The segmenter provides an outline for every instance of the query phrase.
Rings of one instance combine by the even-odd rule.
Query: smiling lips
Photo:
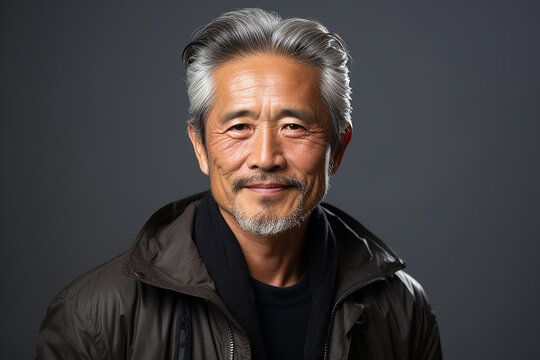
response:
[[[259,183],[255,184],[250,184],[243,186],[246,188],[252,191],[260,194],[267,195],[274,194],[283,191],[292,187],[291,185],[280,183]]]

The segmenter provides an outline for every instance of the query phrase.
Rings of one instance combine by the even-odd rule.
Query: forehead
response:
[[[232,101],[237,102],[243,102],[256,100],[260,98],[272,98],[272,100],[294,103],[300,103],[317,107],[321,105],[320,88],[320,70],[303,62],[282,55],[268,54],[254,54],[237,58],[221,65],[214,73],[214,81],[216,101],[216,105]]]

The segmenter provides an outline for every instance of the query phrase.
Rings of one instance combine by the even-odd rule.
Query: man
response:
[[[188,131],[202,172],[209,176],[211,192],[195,195],[164,207],[149,219],[130,250],[73,282],[52,301],[41,329],[38,345],[38,359],[441,359],[437,323],[419,284],[401,270],[405,265],[387,246],[342,210],[320,203],[329,187],[329,177],[336,172],[351,136],[350,97],[346,47],[341,39],[316,22],[302,19],[281,19],[276,15],[255,8],[226,13],[199,31],[183,52],[191,114]]]

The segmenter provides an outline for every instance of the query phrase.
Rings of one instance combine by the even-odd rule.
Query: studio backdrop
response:
[[[351,76],[354,134],[339,171],[332,178],[327,201],[346,210],[392,247],[408,263],[407,270],[423,284],[438,318],[446,359],[533,359],[537,353],[540,237],[539,233],[540,75],[540,13],[537,1],[281,1],[2,1],[0,16],[1,46],[1,178],[1,290],[0,355],[1,359],[32,359],[39,327],[50,300],[73,279],[126,250],[149,215],[166,203],[209,188],[207,179],[199,170],[186,132],[187,100],[179,56],[195,30],[225,11],[245,7],[261,7],[287,17],[315,18],[343,37],[351,52]]]

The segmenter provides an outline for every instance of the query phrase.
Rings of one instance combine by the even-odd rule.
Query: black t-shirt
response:
[[[311,298],[311,291],[307,272],[295,285],[283,288],[271,286],[252,278],[252,283],[256,299],[261,331],[263,336],[268,360],[298,360],[303,358],[306,332],[312,305]]]

